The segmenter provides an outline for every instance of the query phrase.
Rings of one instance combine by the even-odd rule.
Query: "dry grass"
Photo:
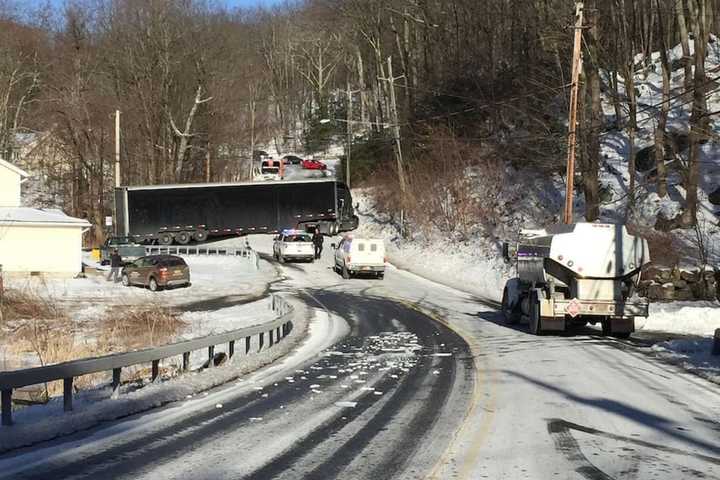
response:
[[[118,307],[110,310],[97,326],[97,331],[78,332],[78,327],[53,298],[30,289],[23,290],[5,289],[0,308],[2,319],[0,323],[0,340],[12,358],[20,359],[34,357],[39,365],[47,365],[116,352],[140,349],[172,342],[186,325],[174,311],[162,306],[139,307]],[[74,380],[75,390],[92,387],[109,379],[109,371],[83,376]],[[42,391],[33,396],[37,402],[62,394],[62,380],[42,385]],[[21,366],[18,361],[14,366]]]
[[[113,351],[122,351],[139,349],[171,343],[186,326],[186,323],[180,320],[178,312],[164,306],[154,305],[149,307],[117,307],[109,311],[101,327],[100,342]]]

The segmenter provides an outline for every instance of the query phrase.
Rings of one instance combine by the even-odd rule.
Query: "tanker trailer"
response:
[[[506,261],[515,261],[517,276],[507,282],[503,292],[502,311],[507,323],[514,324],[526,318],[531,333],[539,335],[546,331],[563,331],[571,324],[601,323],[603,334],[626,338],[634,331],[634,316],[648,317],[648,301],[633,297],[642,268],[650,262],[647,240],[629,234],[624,225],[593,223],[577,223],[554,226],[540,230],[522,230],[517,244],[504,243],[503,251]]]

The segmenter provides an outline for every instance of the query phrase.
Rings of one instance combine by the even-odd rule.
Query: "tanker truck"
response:
[[[629,234],[624,225],[596,223],[574,223],[554,226],[539,230],[521,230],[518,242],[513,244],[507,242],[503,244],[503,255],[508,262],[515,262],[517,276],[507,281],[502,298],[502,312],[507,323],[514,324],[526,319],[532,334],[539,335],[548,331],[562,331],[574,324],[601,324],[603,334],[626,338],[634,331],[635,316],[647,317],[649,305],[646,301],[635,297],[634,293],[643,267],[650,262],[647,240]]]

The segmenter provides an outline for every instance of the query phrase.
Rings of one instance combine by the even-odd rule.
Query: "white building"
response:
[[[82,233],[91,226],[86,220],[70,217],[58,210],[44,210],[25,207],[21,207],[20,184],[30,176],[25,172],[0,158],[0,263],[3,273],[16,274],[45,274],[61,276],[74,276],[82,270]]]

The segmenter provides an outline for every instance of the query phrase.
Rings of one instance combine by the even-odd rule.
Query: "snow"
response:
[[[74,407],[73,412],[64,412],[62,398],[54,398],[46,405],[36,405],[13,411],[12,435],[0,435],[0,452],[36,443],[90,428],[102,422],[122,418],[171,403],[190,399],[197,402],[196,396],[203,392],[202,403],[216,407],[225,401],[221,391],[219,395],[208,395],[211,389],[240,378],[288,354],[303,339],[312,314],[301,303],[288,299],[292,303],[294,327],[288,336],[271,348],[250,356],[237,354],[227,365],[196,371],[158,383],[150,383],[139,389],[123,386],[119,398],[111,399],[111,389],[107,387],[75,393],[73,401]],[[277,366],[272,366],[247,379],[249,384],[275,370]],[[216,353],[225,351],[225,346],[216,346]],[[200,351],[193,354],[199,354],[200,358],[205,358],[206,352]],[[197,361],[190,360],[192,368],[198,368]],[[170,360],[166,360],[160,364],[165,368]]]
[[[646,319],[639,317],[635,319],[636,330],[669,332],[675,334],[686,335],[709,336],[714,334],[715,329],[720,328],[720,302],[672,302],[668,303],[650,303],[650,316]]]
[[[499,301],[501,297],[506,275],[506,268],[497,255],[493,258],[489,256],[487,243],[480,239],[469,241],[465,243],[453,243],[439,235],[432,238],[402,238],[398,233],[397,227],[382,216],[373,205],[368,191],[353,190],[353,199],[360,205],[356,212],[360,219],[360,224],[354,235],[386,239],[386,252],[390,262],[394,266],[425,278],[478,296],[484,299]]]
[[[714,356],[711,354],[713,346],[713,339],[709,338],[701,339],[681,339],[664,342],[657,344],[652,347],[654,353],[661,358],[665,360],[678,365],[687,370],[720,385],[720,356]]]
[[[39,209],[24,207],[0,207],[0,224],[13,224],[32,223],[55,224],[69,224],[80,227],[90,227],[90,223],[87,220],[71,217],[57,209]]]

